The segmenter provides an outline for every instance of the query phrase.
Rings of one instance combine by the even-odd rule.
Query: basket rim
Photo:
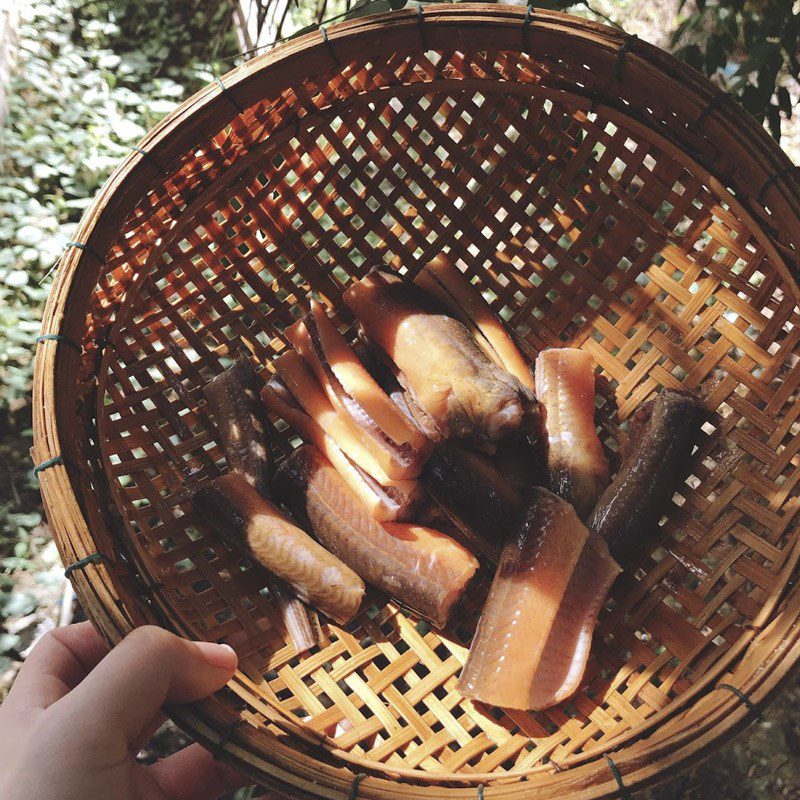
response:
[[[700,109],[712,101],[716,104],[705,120],[734,122],[732,135],[764,159],[765,194],[775,206],[772,214],[790,230],[792,244],[800,244],[797,213],[800,208],[800,179],[789,170],[789,159],[759,125],[735,104],[710,100],[717,92],[705,78],[657,48],[642,42],[627,55],[664,73],[668,65],[672,79],[681,81]],[[37,464],[60,455],[69,443],[60,436],[62,414],[68,414],[72,392],[59,393],[57,377],[75,361],[71,350],[52,340],[41,342],[34,380],[34,457]],[[98,549],[67,467],[58,464],[40,476],[44,505],[62,558],[69,564]],[[80,222],[75,237],[102,253],[102,223],[154,177],[145,156],[133,151],[108,180]],[[198,115],[226,120],[231,114],[220,87],[212,83],[185,102],[144,137],[139,146],[171,161],[191,132]],[[114,604],[115,571],[104,563],[94,565],[101,584],[91,581],[85,572],[72,575],[75,588],[87,612],[109,642],[116,643],[133,625],[133,620]],[[72,250],[62,257],[43,318],[43,332],[65,335],[81,328],[68,316],[70,299],[93,288],[85,285],[87,252]],[[448,28],[458,26],[518,28],[525,18],[525,7],[459,3],[458,7],[422,7],[425,26]],[[253,78],[311,51],[324,54],[327,46],[318,30],[283,44],[225,75],[225,91],[253,92]],[[791,665],[800,658],[800,605],[796,591],[784,611],[795,614],[788,628],[764,614],[762,636],[779,627],[783,633],[774,639],[775,666],[760,673],[754,691],[770,697]],[[609,27],[557,12],[534,11],[530,26],[576,36],[617,53],[627,38]],[[328,39],[335,43],[368,39],[376,32],[416,29],[420,22],[417,10],[405,10],[338,23],[327,29]],[[383,774],[408,776],[418,781],[471,783],[492,781],[492,793],[502,794],[506,784],[514,786],[531,771],[482,775],[429,773],[380,765]],[[221,749],[260,782],[272,771],[277,787],[302,791],[303,774],[288,772],[280,779],[278,766],[265,762],[254,771],[252,754],[227,741]],[[718,703],[719,717],[708,735],[715,742],[730,736],[745,724],[749,715],[734,696]],[[192,735],[210,745],[218,745],[202,714],[211,702],[205,701],[185,709],[172,709],[172,716]],[[595,775],[609,771],[598,751],[536,786],[572,784],[588,769]],[[353,774],[346,770],[347,780],[334,777],[343,771],[325,763],[329,796],[347,795]],[[688,742],[689,753],[665,744],[672,766],[701,758]],[[370,775],[361,785],[360,793],[366,797],[372,788],[398,788],[389,778]],[[613,745],[619,766],[636,765],[637,754],[622,742]],[[785,277],[796,286],[796,265],[774,249],[774,261],[787,266]],[[629,788],[648,782],[645,767],[625,775]],[[619,790],[610,773],[606,782],[593,784],[602,794],[585,796],[606,796]],[[693,162],[725,191],[725,183],[692,158]],[[745,654],[756,635],[755,631],[746,640],[739,655]],[[762,227],[742,205],[756,232]],[[448,788],[447,793],[463,791],[466,798],[473,790]],[[587,108],[595,99],[579,94]],[[359,759],[345,758],[343,762],[359,766]],[[774,610],[782,592],[770,602]],[[173,135],[180,126],[184,136]],[[663,131],[648,130],[663,137]]]

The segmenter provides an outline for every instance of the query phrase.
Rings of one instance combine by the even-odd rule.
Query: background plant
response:
[[[766,124],[774,137],[780,139],[784,120],[791,118],[794,102],[789,87],[800,78],[798,43],[800,36],[800,3],[789,0],[697,0],[693,3],[681,0],[679,7],[680,20],[671,37],[671,45],[676,55],[699,70],[716,79],[721,86],[736,97],[747,111]]]
[[[186,97],[213,78],[219,60],[237,52],[225,1],[196,3],[179,0],[121,0],[90,2],[83,0],[26,0],[21,8],[16,69],[8,89],[8,116],[0,137],[0,619],[29,613],[10,592],[20,571],[35,564],[36,553],[47,540],[28,453],[31,442],[29,397],[35,347],[34,343],[51,280],[50,273],[83,212],[102,183],[148,129]],[[13,636],[0,635],[0,655],[17,645]]]

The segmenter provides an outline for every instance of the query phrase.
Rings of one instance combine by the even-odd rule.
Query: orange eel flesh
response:
[[[378,345],[395,364],[401,375],[401,381],[414,399],[433,420],[442,436],[471,438],[480,441],[494,441],[520,428],[530,395],[519,381],[491,360],[463,324],[443,311],[436,301],[414,284],[388,273],[373,271],[360,281],[350,286],[344,294],[345,301],[359,319],[368,339]]]
[[[311,604],[340,624],[350,621],[359,609],[365,590],[364,583],[354,571],[290,521],[286,515],[264,498],[239,475],[232,473],[221,477],[200,488],[194,495],[194,507],[222,538],[245,547],[256,560],[291,586],[299,598]]]
[[[563,701],[578,689],[587,663],[592,636],[599,612],[610,588],[621,569],[611,557],[604,539],[587,530],[568,503],[546,489],[534,488],[516,532],[505,546],[458,685],[464,695],[478,701],[507,708],[523,710],[542,710]]]
[[[281,499],[297,518],[307,520],[310,529],[319,541],[365,580],[439,627],[445,626],[455,606],[478,567],[477,559],[465,548],[446,535],[425,526],[402,523],[377,523],[338,473],[315,447],[303,446],[294,451],[278,470],[274,483]]]
[[[595,404],[594,360],[587,352],[571,348],[543,350],[538,356],[535,364],[536,393],[542,409],[543,441],[547,452],[548,488],[572,504],[581,519],[585,519],[591,512],[598,498],[609,481],[609,469],[594,422]]]

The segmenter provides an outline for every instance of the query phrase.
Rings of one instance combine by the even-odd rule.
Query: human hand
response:
[[[224,645],[187,641],[152,625],[135,630],[110,652],[89,622],[51,631],[36,645],[26,661],[0,711],[0,797],[21,800],[215,800],[226,792],[249,782],[196,743],[150,767],[137,764],[134,756],[163,722],[162,705],[197,700],[224,686],[237,668],[236,652]]]

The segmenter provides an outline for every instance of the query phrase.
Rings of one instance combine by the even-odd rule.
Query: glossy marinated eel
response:
[[[631,450],[620,471],[602,495],[586,525],[607,540],[612,556],[624,563],[631,559],[647,544],[675,489],[686,476],[688,461],[707,415],[706,409],[698,398],[690,393],[664,388],[652,403],[642,406],[643,412],[638,418]]]
[[[415,285],[390,274],[374,271],[362,280],[350,286],[344,294],[344,299],[359,319],[367,337],[389,357],[399,370],[399,378],[414,400],[432,419],[442,437],[462,437],[491,442],[520,428],[525,410],[530,401],[530,394],[517,379],[493,362],[462,323],[450,316],[429,296]]]
[[[349,344],[329,318],[320,304],[312,299],[310,313],[286,331],[287,336],[312,370],[332,405],[359,430],[364,446],[371,452],[389,478],[399,480],[413,478],[418,474],[430,443],[416,426],[409,422],[370,374]]]
[[[414,282],[434,296],[452,313],[473,331],[478,343],[496,363],[516,378],[532,395],[535,388],[532,372],[503,323],[493,311],[478,289],[470,283],[467,277],[443,253],[431,260],[416,277]]]
[[[379,588],[438,627],[446,625],[454,607],[477,568],[478,562],[470,552],[446,535],[427,527],[400,523],[381,524],[374,520],[338,473],[316,448],[304,446],[297,449],[281,466],[276,475],[275,486],[281,500],[297,518],[306,520],[317,539],[369,583]]]
[[[525,710],[540,710],[559,703],[577,690],[583,675],[598,614],[609,590],[620,571],[602,538],[588,531],[567,502],[545,489],[536,487],[531,493],[520,523],[515,533],[505,546],[458,685],[464,696],[497,706]]]
[[[490,461],[483,456],[451,443],[441,443],[436,445],[420,477],[420,481],[451,520],[462,532],[472,548],[491,563],[496,563],[521,501],[521,494],[510,486]]]
[[[272,467],[272,459],[267,433],[267,421],[264,408],[259,399],[260,380],[248,360],[241,358],[205,385],[204,392],[210,409],[218,429],[229,468],[241,476],[261,495],[267,498]],[[289,586],[271,573],[267,573],[265,581],[278,613],[298,652],[305,652],[320,641],[319,620],[292,591]]]
[[[262,399],[267,408],[290,425],[307,444],[312,444],[319,449],[338,471],[347,484],[375,519],[382,521],[396,521],[408,519],[417,508],[424,493],[419,483],[415,480],[397,481],[382,484],[348,456],[339,446],[299,405],[296,400],[279,378],[273,378],[262,390]]]
[[[537,395],[542,411],[543,442],[547,453],[548,484],[551,490],[572,504],[581,519],[585,519],[591,512],[598,498],[608,483],[609,470],[594,422],[595,404],[594,362],[590,354],[576,349],[565,348],[544,350],[537,357],[535,369]]]
[[[340,624],[349,621],[358,611],[365,589],[364,584],[357,574],[291,522],[286,515],[261,496],[239,475],[232,473],[215,480],[199,489],[194,496],[195,508],[223,538],[245,547],[256,560],[291,586],[299,598],[311,604]]]
[[[247,360],[240,358],[229,368],[209,381],[203,389],[218,430],[229,467],[240,474],[263,496],[267,496],[272,466],[272,460],[267,437],[267,421],[264,408],[259,399],[260,380]]]

